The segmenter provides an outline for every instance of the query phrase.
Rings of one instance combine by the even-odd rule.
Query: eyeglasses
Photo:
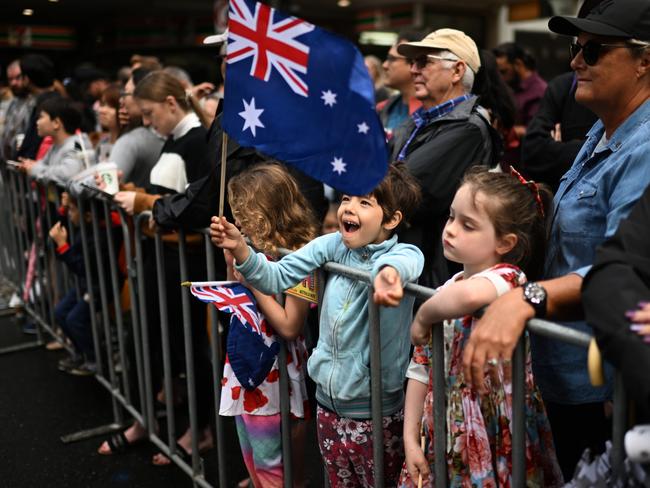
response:
[[[576,41],[576,42],[570,44],[570,51],[572,59],[573,59],[582,51],[584,61],[587,65],[592,66],[598,62],[602,49],[623,48],[635,49],[647,47],[649,45],[641,44],[637,45],[631,44],[612,44],[600,43],[593,40],[589,40],[583,45]]]
[[[415,58],[408,59],[409,64],[414,65],[417,69],[421,70],[425,68],[428,64],[432,63],[436,60],[456,62],[459,61],[458,59],[446,58],[434,55],[428,54],[430,55],[422,55]]]
[[[396,56],[389,54],[386,57],[386,62],[391,63],[392,63],[399,60],[404,60],[408,59],[404,56]]]

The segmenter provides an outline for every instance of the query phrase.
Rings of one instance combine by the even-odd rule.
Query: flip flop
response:
[[[106,441],[110,449],[110,452],[104,453],[98,452],[99,454],[104,455],[122,454],[132,447],[143,442],[146,439],[144,438],[137,439],[131,442],[129,442],[124,433],[124,431],[118,431],[109,437]]]

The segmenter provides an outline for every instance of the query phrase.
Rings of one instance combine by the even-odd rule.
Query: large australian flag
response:
[[[383,178],[387,170],[388,159],[384,131],[374,108],[374,89],[360,53],[352,43],[298,18],[289,16],[262,3],[249,0],[230,0],[223,128],[242,146],[254,147],[261,152],[296,167],[307,174],[347,194],[362,195],[369,193]]]

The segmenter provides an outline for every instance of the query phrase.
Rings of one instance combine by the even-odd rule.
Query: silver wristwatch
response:
[[[532,306],[535,312],[535,317],[539,318],[543,318],[546,316],[547,306],[547,295],[546,291],[539,283],[533,282],[527,282],[523,287],[523,294],[524,300]]]

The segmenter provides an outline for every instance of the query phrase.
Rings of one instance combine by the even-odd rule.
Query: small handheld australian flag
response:
[[[252,0],[230,0],[223,128],[242,146],[251,147],[296,167],[305,173],[347,194],[364,195],[373,190],[387,173],[388,157],[384,131],[374,108],[374,89],[361,54],[352,43],[298,18],[289,16],[266,5]]]
[[[263,382],[272,368],[280,348],[279,342],[273,341],[270,345],[266,344],[263,337],[267,319],[258,311],[253,294],[244,286],[237,282],[196,282],[190,284],[190,292],[201,301],[214,304],[219,310],[231,314],[227,343],[228,359],[238,381],[246,390],[253,390]]]

